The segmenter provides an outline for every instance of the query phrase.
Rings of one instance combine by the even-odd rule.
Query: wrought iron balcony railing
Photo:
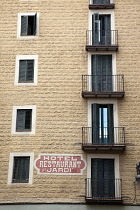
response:
[[[91,50],[89,49],[93,50],[95,47],[96,45],[96,51],[99,47],[101,49],[106,47],[107,50],[117,50],[118,48],[118,31],[116,30],[88,30],[86,33],[86,50]]]
[[[124,95],[124,76],[122,75],[82,75],[82,96],[85,97],[90,93],[88,92],[92,93],[90,96],[93,94],[94,98],[95,93],[99,95],[104,95],[102,94],[108,95],[105,93],[110,93],[110,96],[113,95],[113,98],[116,94],[116,97],[123,97]]]
[[[110,146],[110,145],[114,146],[121,145],[125,145],[125,131],[124,127],[83,127],[82,130],[82,144],[83,146],[86,145],[92,146],[97,145],[103,145]]]
[[[118,200],[122,201],[122,180],[120,179],[115,179],[111,178],[107,179],[103,178],[87,178],[86,181],[86,199],[88,202],[88,199],[93,200],[93,203],[96,200],[98,200],[98,202],[101,200],[109,199],[110,200]]]

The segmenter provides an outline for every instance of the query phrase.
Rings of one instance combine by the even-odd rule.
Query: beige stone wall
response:
[[[83,154],[85,160],[87,154],[83,152],[80,144],[82,140],[81,127],[87,125],[87,100],[81,97],[81,74],[87,74],[87,52],[85,51],[86,35],[86,31],[88,28],[88,1],[84,0],[72,0],[68,1],[64,0],[41,0],[31,1],[9,0],[0,0],[0,7],[0,66],[0,150],[0,202],[52,202],[67,202],[78,203],[85,202],[85,187],[86,169],[82,176],[62,176],[38,175],[34,168],[33,185],[7,185],[8,176],[9,158],[10,152],[34,152],[36,159],[39,153],[72,154]],[[119,32],[119,50],[117,53],[117,74],[125,74],[125,99],[118,99],[119,127],[124,126],[126,130],[126,142],[128,145],[125,152],[120,153],[120,173],[122,180],[124,202],[129,203],[136,202],[135,196],[134,183],[136,172],[135,167],[136,163],[140,161],[140,119],[140,90],[139,86],[140,80],[140,63],[139,59],[140,51],[140,33],[139,16],[140,8],[138,0],[115,0],[115,22],[116,28]],[[18,106],[21,105],[37,105],[37,110],[36,131],[35,135],[12,135],[11,132],[13,106]],[[16,55],[39,55],[38,74],[38,86],[14,86]],[[17,21],[19,12],[38,12],[40,16],[39,19],[39,39],[23,40],[17,39]],[[137,203],[140,202],[140,190],[136,184]]]

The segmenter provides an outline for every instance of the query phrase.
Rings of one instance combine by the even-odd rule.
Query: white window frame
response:
[[[33,171],[34,157],[34,153],[25,153],[17,152],[15,153],[10,153],[9,162],[8,178],[8,185],[20,185],[18,184],[22,185],[26,185],[34,183],[33,182]],[[14,157],[24,157],[22,156],[26,157],[26,156],[30,157],[29,172],[29,179],[28,183],[13,183],[12,181],[13,173],[14,161]]]
[[[88,127],[92,127],[92,104],[96,103],[99,104],[113,104],[113,113],[114,127],[118,127],[118,108],[117,99],[101,99],[97,98],[99,99],[89,99],[88,102]],[[118,136],[116,133],[114,140],[114,142],[116,142],[117,144],[118,140]],[[88,142],[91,143],[93,142],[89,142],[93,139],[92,138],[89,134],[88,138]]]
[[[112,55],[112,75],[116,75],[117,74],[116,63],[116,52],[89,52],[88,55],[88,75],[92,75],[91,64],[91,59],[92,55]],[[91,80],[90,76],[88,82],[88,90],[91,91],[92,91]],[[114,77],[113,87],[113,91],[116,91],[117,89],[117,81],[115,85],[115,79]]]
[[[11,134],[22,135],[24,135],[35,134],[36,120],[36,105],[26,105],[24,106],[15,106],[13,107],[12,122],[12,129]],[[16,126],[17,114],[17,110],[18,110],[21,109],[32,109],[32,118],[31,131],[27,131],[19,132],[16,131]]]
[[[38,68],[38,55],[18,55],[16,56],[16,60],[15,75],[15,80],[14,84],[17,85],[37,85]],[[19,64],[20,60],[34,60],[34,77],[33,82],[21,82],[17,81],[19,80]]]
[[[18,24],[17,29],[17,38],[20,39],[35,39],[39,37],[39,13],[37,13],[37,21],[36,35],[33,35],[21,36],[21,16],[34,16],[36,13],[36,12],[32,13],[18,13],[18,21],[17,26]]]
[[[117,154],[88,154],[87,157],[87,178],[91,178],[91,159],[96,159],[94,158],[103,159],[114,159],[114,163],[115,169],[114,167],[115,171],[114,169],[115,173],[115,179],[120,179],[120,175],[119,162],[119,155]],[[115,196],[118,197],[120,196],[121,192],[119,191],[117,191],[117,187],[115,187]],[[89,194],[91,193],[90,191]]]

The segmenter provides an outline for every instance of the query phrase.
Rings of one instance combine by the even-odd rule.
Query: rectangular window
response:
[[[19,63],[19,82],[33,82],[34,80],[34,60],[20,60]]]
[[[34,157],[34,153],[25,153],[18,152],[14,153],[10,153],[9,162],[8,179],[8,184],[15,184],[13,185],[22,184],[32,184],[33,180],[33,171]]]
[[[110,0],[93,0],[93,4],[110,4]]]
[[[16,58],[15,75],[15,83],[13,84],[18,85],[37,85],[38,69],[38,55],[17,55]]]
[[[37,27],[36,25],[37,21],[37,14],[29,16],[27,15],[21,16],[21,36],[25,36],[30,35],[28,36],[35,35],[36,35],[37,29],[36,31]]]
[[[92,142],[95,144],[112,144],[114,141],[114,125],[113,108],[113,104],[105,104],[107,105],[99,104],[92,104]]]
[[[12,182],[15,183],[28,183],[29,181],[29,173],[30,161],[30,157],[26,156],[27,157],[14,157],[13,170]]]
[[[39,32],[39,13],[18,13],[18,21],[17,34],[17,38],[24,39],[29,39],[38,38]]]
[[[31,131],[32,115],[32,111],[30,108],[29,110],[27,109],[24,110],[20,109],[18,110],[17,111],[17,116],[16,127],[16,131]]]
[[[36,106],[34,105],[27,105],[25,106],[14,106],[13,108],[12,125],[12,134],[24,135],[26,134],[30,135],[28,134],[35,134],[36,118]]]

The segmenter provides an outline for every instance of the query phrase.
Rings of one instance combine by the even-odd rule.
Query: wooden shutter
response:
[[[94,45],[98,45],[98,40],[99,36],[98,38],[99,32],[99,27],[98,29],[99,25],[99,13],[94,13],[92,16],[92,44]]]
[[[97,198],[105,196],[104,195],[104,189],[103,187],[104,181],[103,177],[104,179],[104,164],[103,159],[92,159],[91,162],[91,174],[92,190],[92,196]]]
[[[92,196],[97,198],[114,198],[115,196],[115,181],[114,164],[114,160],[112,159],[92,159],[91,162],[91,174],[92,192]]]
[[[102,91],[102,67],[103,69],[102,55],[92,55],[92,66],[91,64],[92,68],[92,75],[97,75],[92,77],[93,79],[92,90],[95,91]]]
[[[25,110],[25,130],[31,130],[32,114],[32,110]]]
[[[112,55],[102,55],[102,75],[106,75],[102,77],[102,91],[108,92],[106,91],[112,91]]]
[[[111,45],[111,32],[112,34],[111,29],[111,19],[110,21],[111,17],[110,15],[106,15],[105,18],[105,45]]]
[[[28,60],[27,63],[28,68],[27,66],[27,72],[26,81],[33,81],[34,79],[34,60]]]
[[[17,110],[17,116],[16,127],[16,131],[23,131],[25,128],[25,110]]]
[[[99,142],[99,104],[95,104],[97,103],[93,104],[92,105],[92,141],[94,144],[98,144]]]
[[[20,60],[19,63],[19,82],[25,82],[26,80],[26,75],[28,66],[27,65],[27,61],[25,60]]]
[[[37,12],[34,17],[33,30],[33,35],[36,35],[37,31]]]
[[[28,16],[21,16],[21,36],[29,34],[28,33]]]
[[[14,161],[13,174],[12,182],[28,182],[29,178],[29,171],[30,157],[14,157]]]
[[[113,143],[114,141],[114,124],[113,109],[113,104],[108,104],[107,107],[108,105],[108,110],[107,108],[108,114],[107,112],[108,116],[108,135],[109,143]]]

